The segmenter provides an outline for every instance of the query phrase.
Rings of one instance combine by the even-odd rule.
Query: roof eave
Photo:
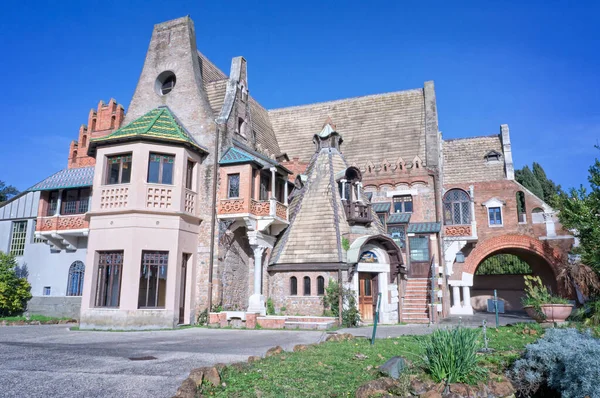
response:
[[[108,146],[131,142],[137,142],[142,141],[186,147],[196,152],[202,156],[206,156],[209,152],[207,149],[188,141],[173,140],[154,137],[142,136],[137,135],[135,136],[117,137],[109,139],[101,140],[96,141],[92,140],[89,145],[87,154],[90,156],[95,156],[97,147],[102,146]]]

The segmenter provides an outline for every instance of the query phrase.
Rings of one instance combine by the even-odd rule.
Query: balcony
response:
[[[359,202],[352,202],[347,200],[343,200],[343,204],[347,221],[350,225],[359,224],[370,224],[372,221],[371,208],[371,204],[366,204]]]
[[[245,223],[251,223],[253,227],[260,231],[264,231],[269,226],[274,227],[278,230],[288,225],[288,206],[274,199],[266,200],[260,200],[241,198],[231,198],[229,199],[220,199],[218,206],[218,212],[217,217],[218,219],[242,221]]]
[[[475,225],[471,224],[466,224],[464,225],[444,225],[444,236],[452,238],[462,238],[465,240],[477,240]]]
[[[77,237],[87,236],[89,232],[89,223],[85,218],[85,214],[76,214],[74,215],[58,215],[43,217],[38,217],[35,235],[37,238],[45,240],[53,248],[59,250],[76,250]]]

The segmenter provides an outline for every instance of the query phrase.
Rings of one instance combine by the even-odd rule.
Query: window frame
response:
[[[105,160],[105,172],[104,185],[113,185],[128,184],[131,182],[132,166],[132,151],[127,153],[106,155]],[[111,182],[111,175],[110,171],[111,167],[111,164],[117,164],[117,162],[111,163],[111,159],[118,159],[120,160],[118,161],[119,167],[119,173],[118,178],[116,182]],[[123,170],[127,168],[123,165],[129,163],[129,177],[128,181],[124,182],[123,179]]]
[[[169,154],[153,152],[150,152],[148,159],[147,176],[146,181],[148,184],[169,185],[174,185],[175,164],[176,160],[176,156],[173,154]],[[152,163],[158,163],[159,167],[158,172],[158,181],[150,181],[150,167]],[[171,182],[163,182],[165,176],[164,171],[164,164],[172,164],[170,179],[171,179]],[[153,156],[161,157],[159,162],[155,162],[152,160]],[[169,163],[164,161],[170,157],[173,161]]]
[[[140,282],[138,288],[138,309],[165,309],[166,307],[167,293],[166,295],[168,273],[169,251],[142,250],[140,269]],[[154,305],[149,305],[150,299],[152,272],[152,268],[156,268],[157,275],[156,279],[156,284],[154,294]],[[144,279],[146,282],[145,299],[142,304],[142,284]],[[164,280],[164,289],[161,289],[160,284],[161,279],[165,279]],[[144,271],[144,266],[148,266],[149,272]],[[160,305],[161,293],[163,305]],[[159,275],[164,274],[164,278]],[[153,259],[149,257],[153,255]],[[164,270],[160,269],[164,266]]]
[[[85,271],[85,266],[83,262],[78,260],[79,261],[75,261],[70,265],[69,270],[67,286],[66,296],[75,296],[75,297],[83,295],[83,287]],[[74,277],[78,278],[77,279],[77,285],[74,290],[72,289],[74,284]]]
[[[41,238],[37,238],[35,234],[36,233],[37,225],[37,219],[35,219],[31,221],[33,221],[32,236],[31,243],[33,244],[44,243],[45,241],[45,240]]]
[[[502,206],[489,206],[491,207],[487,207],[488,219],[488,223],[489,227],[502,227],[503,225],[503,221]]]
[[[395,213],[413,213],[414,211],[414,205],[413,196],[409,194],[405,194],[407,195],[398,195],[394,196],[392,201],[393,211]],[[406,211],[406,203],[410,203],[410,211]],[[400,204],[401,211],[396,210],[396,204]]]
[[[290,296],[297,296],[298,294],[298,290],[297,277],[293,276],[291,277],[290,278]]]
[[[407,235],[406,228],[407,230],[406,224],[402,223],[398,223],[394,224],[387,224],[386,227],[386,232],[389,237],[400,247],[401,251],[405,252],[407,247]],[[401,232],[399,237],[398,238],[401,244],[398,244],[395,239],[392,232],[390,230],[393,228],[398,228],[403,232]]]
[[[24,255],[26,245],[27,237],[27,232],[28,220],[16,220],[11,223],[11,232],[9,246],[9,254],[10,254],[16,257],[20,257]]]
[[[89,209],[89,202],[91,195],[91,189],[86,187],[87,188],[83,188],[67,189],[62,192],[60,215],[72,215],[85,214]],[[76,193],[76,200],[67,200],[68,194],[74,192]],[[67,211],[67,206],[71,203],[75,203],[75,209],[72,211]],[[83,196],[82,193],[87,191],[87,196]]]
[[[241,180],[240,177],[240,173],[230,173],[232,174],[227,174],[227,199],[236,199],[240,198],[240,184]],[[236,179],[237,177],[237,195],[232,197],[231,192],[232,187],[231,183],[235,177]]]
[[[431,250],[431,240],[428,235],[418,234],[419,235],[409,236],[408,239],[408,254],[410,263],[429,263],[431,258],[432,251]],[[424,261],[423,259],[417,260],[413,258],[413,245],[412,241],[416,239],[425,240],[427,241],[427,250],[426,254]]]
[[[186,165],[186,173],[185,188],[189,190],[194,190],[194,174],[196,163],[192,159],[188,159]]]
[[[322,276],[317,276],[317,295],[320,296],[324,296],[325,294],[325,278]]]
[[[269,195],[271,188],[270,189],[271,182],[271,178],[263,173],[260,173],[259,180],[259,201],[265,201],[270,199]],[[267,184],[263,184],[264,181]],[[266,194],[263,197],[263,193]],[[264,189],[264,193],[263,191],[263,187]]]
[[[449,190],[445,193],[442,201],[444,225],[471,225],[474,215],[472,214],[471,203],[471,196],[465,191],[458,188],[454,188]],[[459,192],[464,195],[464,199],[460,199],[454,200],[448,197],[455,192]],[[455,222],[456,205],[458,205],[460,223]],[[464,207],[463,204],[467,204]],[[467,210],[465,213],[465,207]]]
[[[308,276],[304,276],[303,281],[303,296],[309,296],[313,295],[311,293],[312,290],[311,287],[312,282],[310,277]],[[307,283],[308,281],[308,285]]]
[[[51,286],[45,286],[43,287],[42,296],[51,296]]]
[[[60,196],[60,191],[58,190],[53,190],[55,191],[50,191],[48,195],[48,204],[46,210],[46,216],[48,217],[56,215],[58,207],[58,199]],[[52,197],[55,196],[54,198]]]
[[[96,284],[94,300],[94,307],[101,308],[120,308],[120,296],[122,285],[122,278],[124,262],[124,251],[119,250],[113,251],[97,251],[98,258],[96,268]],[[118,273],[116,285],[117,290],[116,303],[112,301],[114,287],[114,277]],[[105,277],[108,270],[108,278]],[[112,260],[118,260],[115,262]]]

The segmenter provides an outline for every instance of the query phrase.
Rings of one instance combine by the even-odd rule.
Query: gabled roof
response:
[[[424,222],[420,223],[413,223],[409,224],[407,229],[407,233],[435,233],[439,232],[441,228],[441,224],[438,222]]]
[[[387,224],[404,223],[410,223],[411,213],[392,213],[388,218],[386,222]]]
[[[372,207],[375,212],[389,212],[389,211],[391,207],[391,203],[387,202],[379,203],[375,202],[377,203],[372,203]]]
[[[235,149],[236,152],[228,155],[229,150],[224,154],[221,160],[227,155],[232,160],[237,157],[241,157],[239,161],[232,163],[243,163],[251,161],[256,163],[260,165],[265,168],[276,167],[289,174],[292,174],[292,172],[282,165],[276,160],[269,157],[259,152],[254,150],[250,147],[239,141],[235,139],[232,139],[234,145],[231,149]],[[250,159],[243,162],[241,159],[242,157]]]
[[[94,167],[89,167],[76,168],[68,169],[64,169],[47,178],[33,186],[27,191],[37,191],[61,189],[72,188],[87,187],[93,185]]]
[[[234,164],[247,163],[251,162],[258,163],[256,159],[252,156],[246,152],[240,149],[234,147],[230,147],[224,154],[221,158],[219,162],[220,165],[227,165]]]
[[[183,144],[200,153],[205,153],[208,151],[199,145],[188,133],[181,125],[168,107],[159,107],[150,111],[144,115],[104,137],[95,138],[91,139],[88,152],[92,154],[97,146],[105,144],[109,144],[133,140],[145,140]]]

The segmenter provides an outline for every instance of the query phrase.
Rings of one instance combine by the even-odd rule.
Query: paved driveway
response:
[[[324,333],[315,331],[219,330],[197,328],[169,331],[143,332],[103,332],[69,331],[62,325],[50,326],[24,326],[0,327],[0,397],[119,397],[171,397],[192,368],[220,363],[229,363],[247,360],[249,355],[264,355],[269,348],[278,345],[289,351],[294,345],[315,343],[324,338]],[[130,357],[155,356],[157,360],[133,361]]]

